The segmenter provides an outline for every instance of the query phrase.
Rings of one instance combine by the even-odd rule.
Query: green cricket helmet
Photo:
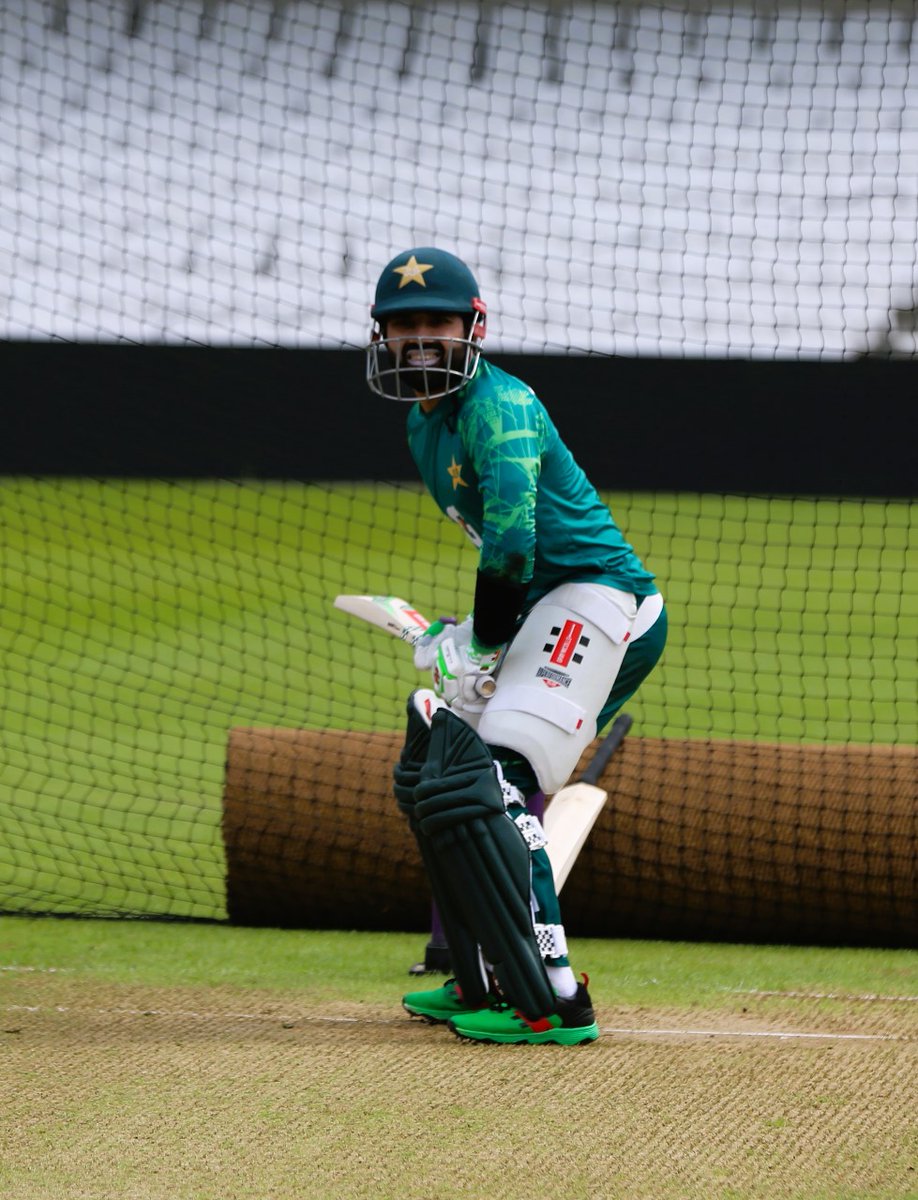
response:
[[[486,329],[486,306],[480,298],[478,284],[470,269],[456,256],[433,247],[419,247],[399,253],[381,272],[371,312],[374,323],[371,342],[367,348],[367,383],[372,391],[388,399],[411,401],[421,398],[436,399],[458,391],[475,376],[480,356],[480,344]],[[427,337],[387,337],[387,322],[393,315],[426,312],[453,313],[463,316],[464,337]]]

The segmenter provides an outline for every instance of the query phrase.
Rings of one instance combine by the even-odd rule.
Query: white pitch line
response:
[[[731,994],[764,997],[782,997],[798,999],[829,1000],[860,1002],[894,1002],[913,1003],[918,1002],[918,995],[892,995],[868,993],[864,994],[840,993],[826,993],[784,990],[743,989],[734,988],[723,990]]]
[[[130,1008],[84,1010],[67,1006],[53,1006],[7,1005],[2,1011],[37,1014],[45,1011],[64,1013],[87,1011],[100,1015],[142,1017],[159,1016],[164,1017],[203,1020],[227,1019],[276,1023],[289,1027],[299,1024],[335,1024],[408,1027],[409,1021],[402,1017],[392,1018],[351,1017],[332,1015],[310,1015],[209,1012]],[[635,1037],[685,1037],[715,1039],[744,1038],[755,1039],[890,1042],[909,1042],[914,1040],[907,1035],[818,1032],[771,1031],[677,1028],[601,1027],[602,1034]]]
[[[287,1025],[309,1022],[314,1023],[390,1025],[403,1024],[404,1018],[367,1018],[330,1015],[316,1015],[269,1013],[221,1012],[202,1012],[194,1010],[167,1010],[148,1008],[118,1008],[84,1009],[72,1006],[54,1005],[6,1005],[2,1010],[11,1013],[16,1012],[39,1013],[45,1011],[57,1013],[71,1013],[88,1012],[98,1015],[144,1017],[153,1016],[211,1021],[222,1019],[276,1023]]]
[[[614,1027],[602,1027],[601,1032],[609,1034],[640,1036],[719,1038],[740,1038],[786,1040],[802,1039],[807,1040],[864,1041],[911,1041],[907,1035],[884,1034],[878,1035],[817,1032],[773,1031],[725,1030],[682,1028],[643,1029]]]
[[[13,965],[0,965],[0,971],[10,972],[31,973],[63,973],[73,970],[69,968],[42,967]]]

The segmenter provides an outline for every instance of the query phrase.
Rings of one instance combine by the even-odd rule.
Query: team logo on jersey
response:
[[[572,664],[580,664],[583,660],[583,656],[580,652],[580,648],[586,649],[589,645],[590,641],[589,637],[583,636],[583,624],[574,620],[567,619],[563,627],[554,626],[551,630],[551,636],[556,638],[556,642],[547,642],[543,648],[545,653],[550,653],[550,662],[556,666],[566,667]]]
[[[449,475],[452,481],[453,486],[453,490],[457,490],[459,486],[466,487],[470,486],[467,482],[461,478],[462,464],[457,464],[453,454],[451,463],[447,469]]]
[[[392,272],[400,275],[399,290],[410,283],[415,283],[426,289],[425,273],[433,268],[434,264],[419,263],[413,253],[405,264],[394,268]]]

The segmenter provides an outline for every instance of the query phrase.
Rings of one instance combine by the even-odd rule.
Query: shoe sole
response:
[[[427,1013],[413,1009],[403,1003],[403,1008],[409,1016],[417,1017],[431,1024],[447,1024],[453,1019],[462,1015],[461,1013],[453,1013],[444,1015]],[[479,1010],[468,1010],[471,1011],[481,1011]]]
[[[572,1029],[559,1028],[538,1033],[534,1032],[527,1033],[489,1034],[464,1030],[456,1025],[454,1019],[449,1019],[446,1023],[451,1032],[462,1040],[495,1044],[547,1044],[570,1045],[584,1044],[599,1039],[599,1029],[597,1023],[587,1027]]]
[[[408,1006],[403,1005],[404,1009],[409,1016],[418,1018],[430,1024],[446,1024],[450,1018],[446,1016],[435,1016],[409,1008]]]

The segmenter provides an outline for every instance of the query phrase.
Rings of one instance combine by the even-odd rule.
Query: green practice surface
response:
[[[476,561],[473,548],[418,489],[405,486],[7,479],[0,482],[3,684],[0,708],[0,910],[131,913],[220,919],[225,913],[220,817],[227,735],[238,725],[394,730],[401,725],[404,698],[419,681],[405,647],[330,607],[338,591],[400,594],[431,616],[468,610]],[[620,525],[658,579],[670,613],[670,638],[662,663],[629,707],[639,736],[915,744],[918,739],[918,590],[914,506],[904,502],[777,499],[663,494],[607,496]]]
[[[424,938],[416,933],[255,929],[213,924],[11,916],[0,916],[0,979],[15,972],[63,973],[85,982],[184,988],[232,987],[240,992],[267,988],[281,994],[298,994],[314,999],[397,1006],[403,990],[439,986],[444,977],[434,975],[411,982],[406,967],[418,957]],[[918,1005],[918,951],[878,949],[615,940],[578,938],[571,941],[574,962],[590,972],[594,990],[613,1002],[636,1006],[651,1004],[667,1008],[715,1007],[730,994],[820,994],[828,1011],[834,998],[869,996]]]

